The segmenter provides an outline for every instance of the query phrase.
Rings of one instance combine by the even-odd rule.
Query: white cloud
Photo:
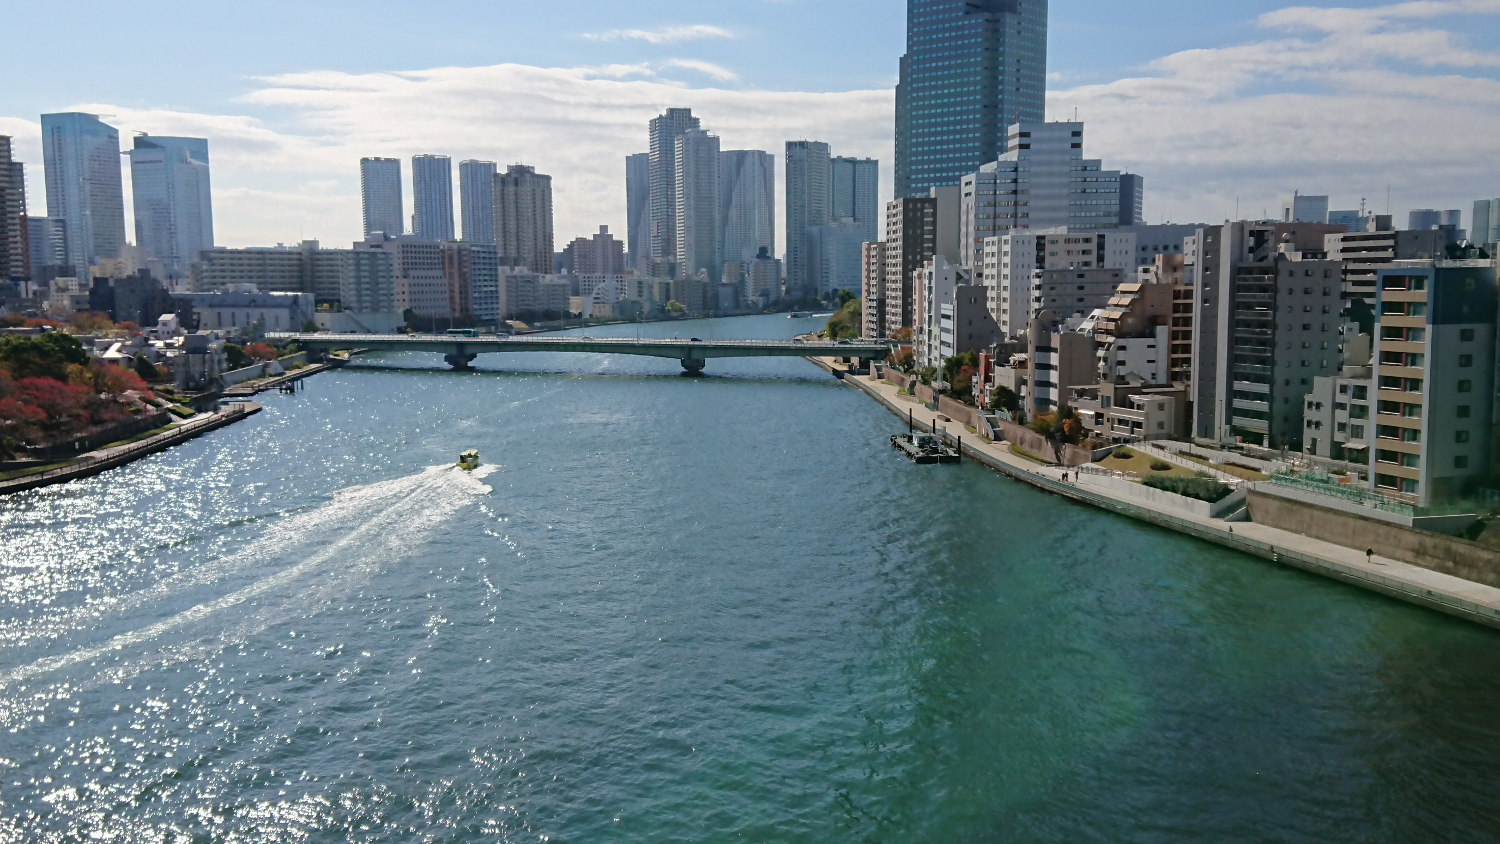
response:
[[[1294,191],[1331,194],[1335,207],[1354,208],[1362,197],[1383,212],[1389,188],[1398,214],[1410,207],[1466,208],[1472,199],[1500,188],[1500,156],[1496,141],[1500,83],[1484,70],[1500,66],[1500,56],[1470,48],[1458,33],[1411,26],[1411,22],[1456,14],[1500,14],[1500,0],[1401,3],[1369,10],[1289,8],[1263,15],[1258,22],[1269,31],[1291,34],[1226,48],[1183,51],[1147,65],[1149,75],[1049,92],[1049,111],[1057,115],[1077,108],[1089,126],[1087,151],[1112,166],[1146,175],[1148,219],[1213,220],[1233,215],[1236,203],[1245,217],[1276,209],[1281,197]],[[1431,68],[1427,74],[1400,69],[1413,66]]]
[[[730,39],[735,38],[731,32],[721,27],[709,25],[683,25],[666,27],[654,30],[627,29],[585,34],[585,38],[601,41],[619,41],[638,40],[653,44],[665,44],[693,40],[716,39]]]
[[[669,106],[691,107],[726,148],[764,149],[783,159],[786,139],[827,140],[837,154],[875,157],[883,163],[883,197],[891,197],[893,91],[806,93],[693,87],[668,77],[673,67],[731,81],[729,70],[684,59],[659,63],[553,69],[516,65],[357,74],[323,71],[271,77],[238,104],[243,114],[218,115],[84,103],[71,108],[113,115],[124,139],[133,131],[209,137],[213,153],[217,239],[227,246],[263,245],[311,237],[338,244],[359,237],[358,159],[372,154],[405,158],[422,152],[530,164],[554,177],[557,244],[607,225],[624,236],[624,156],[647,149],[647,122]],[[1294,189],[1332,195],[1335,206],[1356,207],[1362,195],[1382,210],[1388,184],[1400,214],[1408,207],[1467,208],[1472,198],[1500,194],[1500,83],[1485,63],[1490,57],[1432,22],[1451,14],[1500,14],[1500,0],[1453,0],[1362,9],[1281,10],[1259,18],[1266,36],[1253,43],[1173,54],[1150,64],[1142,76],[1051,91],[1049,113],[1059,117],[1078,109],[1088,125],[1087,154],[1146,176],[1149,219],[1214,220],[1233,214],[1237,197],[1244,215],[1258,215]],[[0,117],[0,133],[16,135],[17,156],[27,162],[31,213],[45,211],[38,123]],[[1424,73],[1410,72],[1413,43],[1433,48],[1443,62]]]
[[[687,59],[673,59],[666,62],[669,66],[693,70],[720,81],[737,81],[741,78],[735,73],[721,66],[704,61]]]

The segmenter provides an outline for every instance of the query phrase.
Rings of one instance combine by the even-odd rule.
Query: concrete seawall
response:
[[[1017,465],[993,447],[964,437],[962,449],[965,456],[1014,479],[1074,501],[1163,527],[1232,549],[1334,579],[1500,630],[1500,589],[1394,560],[1365,558],[1364,553],[1262,524],[1228,523],[1173,514],[1083,488]],[[850,377],[843,380],[858,387],[903,420],[908,419],[909,407],[900,406],[865,378]],[[932,412],[924,411],[913,417],[920,430],[941,433],[951,442],[957,439],[948,430],[940,430]]]

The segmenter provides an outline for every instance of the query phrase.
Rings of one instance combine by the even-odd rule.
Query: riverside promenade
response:
[[[0,495],[8,494],[50,485],[60,484],[99,474],[246,418],[261,411],[263,406],[252,402],[236,402],[228,405],[216,412],[200,414],[189,419],[174,423],[165,430],[140,440],[103,448],[84,454],[65,465],[43,472],[25,475],[0,482]]]
[[[1100,487],[1076,482],[1076,470],[1038,464],[1012,454],[1009,442],[986,442],[964,425],[931,410],[911,396],[903,396],[897,387],[869,376],[847,375],[843,380],[869,394],[904,422],[909,416],[921,430],[943,434],[951,443],[961,439],[963,455],[1022,482],[1082,503],[1119,513],[1276,562],[1328,577],[1500,630],[1500,589],[1476,583],[1377,555],[1368,558],[1364,552],[1253,522],[1232,522],[1202,517],[1132,498],[1121,498]],[[832,361],[813,360],[821,367],[832,371]]]

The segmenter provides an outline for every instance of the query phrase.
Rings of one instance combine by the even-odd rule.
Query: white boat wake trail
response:
[[[480,480],[496,468],[488,465],[470,473],[445,465],[411,476],[343,490],[324,506],[286,518],[230,558],[206,565],[189,575],[125,597],[109,606],[106,611],[120,612],[155,603],[182,589],[208,584],[236,568],[307,555],[259,581],[161,620],[99,643],[41,659],[0,674],[0,724],[9,725],[51,697],[45,690],[23,688],[32,681],[81,665],[109,662],[91,677],[69,678],[68,687],[79,690],[131,677],[145,669],[193,660],[241,643],[276,622],[309,614],[344,596],[382,570],[398,564],[460,510],[492,490]]]

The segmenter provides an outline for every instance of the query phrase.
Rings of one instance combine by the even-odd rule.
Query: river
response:
[[[800,359],[710,361],[706,378],[682,377],[676,360],[554,355],[481,356],[475,373],[448,373],[437,356],[392,352],[310,380],[304,393],[266,396],[255,418],[98,477],[0,500],[0,841],[245,842],[899,842],[1494,841],[1500,838],[1500,634],[1468,623],[1049,496],[976,466],[919,467],[897,458],[886,438],[902,426],[883,408]],[[772,316],[588,330],[592,336],[790,337],[813,322]],[[479,448],[486,467],[472,477],[447,466],[466,448]]]

